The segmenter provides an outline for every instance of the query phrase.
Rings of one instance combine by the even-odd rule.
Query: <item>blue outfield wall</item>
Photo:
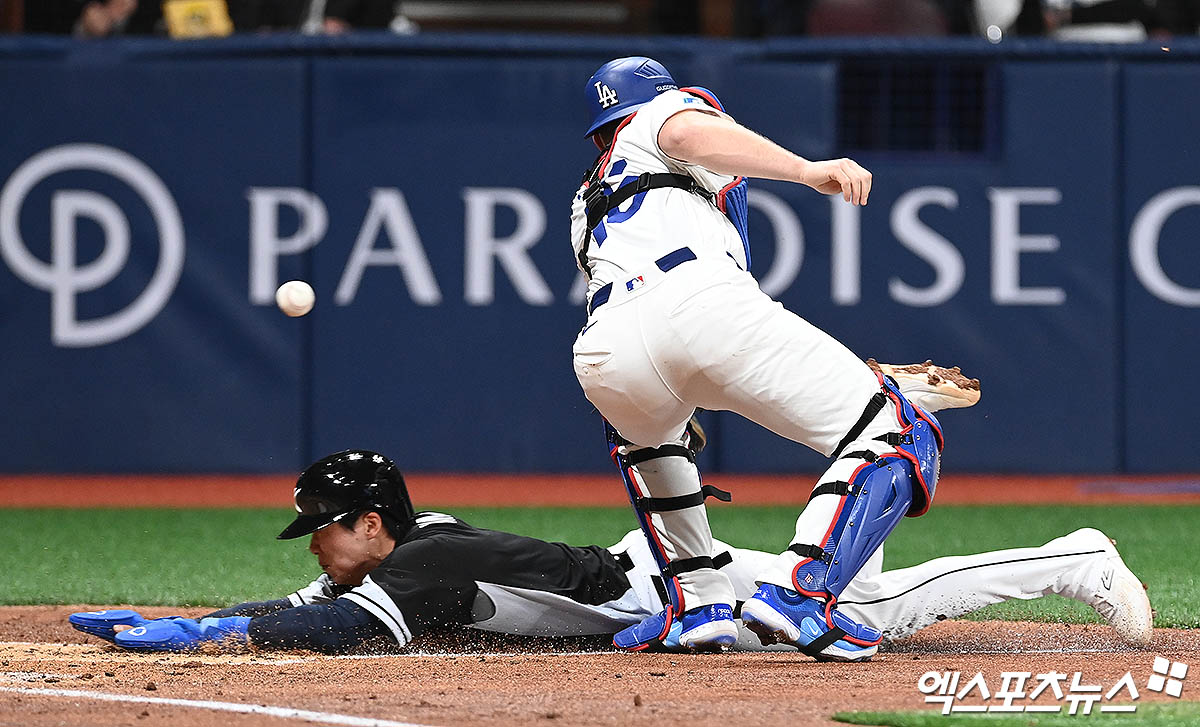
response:
[[[357,445],[391,452],[406,469],[456,471],[601,471],[609,468],[599,421],[572,376],[569,346],[583,321],[579,285],[567,238],[569,199],[594,152],[583,138],[582,83],[596,66],[616,54],[657,54],[681,81],[711,86],[739,120],[809,157],[847,155],[839,140],[839,70],[847,61],[977,63],[990,75],[989,142],[974,153],[853,152],[876,176],[870,204],[862,210],[785,183],[755,182],[751,218],[756,273],[766,290],[866,358],[955,362],[984,382],[984,400],[973,410],[945,413],[947,470],[1000,472],[1191,472],[1200,393],[1186,379],[1200,350],[1200,46],[1111,48],[1033,43],[749,42],[428,35],[411,38],[267,38],[179,44],[153,40],[86,43],[40,38],[0,38],[0,310],[3,472],[270,472],[295,470],[326,451]],[[714,441],[702,464],[709,471],[812,472],[822,458],[730,414],[707,414]],[[319,300],[312,315],[289,320],[272,304],[275,285],[292,277],[312,280]]]

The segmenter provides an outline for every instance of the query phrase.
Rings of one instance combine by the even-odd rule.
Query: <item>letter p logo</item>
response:
[[[120,149],[92,144],[70,144],[47,149],[26,160],[13,174],[0,192],[0,254],[16,275],[31,286],[51,293],[52,342],[61,347],[99,346],[124,338],[143,327],[158,314],[171,296],[182,271],[185,249],[183,225],[177,206],[162,180],[144,163]],[[130,227],[124,212],[110,198],[89,190],[58,190],[51,196],[51,260],[47,263],[31,253],[20,234],[20,211],[32,187],[55,173],[80,169],[106,173],[128,184],[148,204],[159,233],[160,252],[157,266],[146,288],[127,307],[109,315],[80,322],[76,314],[77,293],[98,289],[113,279],[124,268],[130,253]],[[104,235],[104,248],[96,260],[79,266],[76,253],[76,222],[83,217],[98,224]]]

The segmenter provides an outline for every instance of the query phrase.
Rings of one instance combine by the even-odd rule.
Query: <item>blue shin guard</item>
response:
[[[932,415],[908,402],[892,379],[880,376],[883,393],[894,402],[901,430],[878,438],[894,447],[892,451],[879,455],[869,451],[851,452],[844,457],[864,460],[847,482],[823,483],[813,490],[812,497],[833,493],[843,497],[824,544],[793,544],[789,549],[803,557],[793,572],[793,585],[797,592],[811,597],[834,601],[904,516],[919,516],[928,510],[936,488],[943,442],[940,426]]]
[[[942,445],[940,426],[932,415],[908,403],[893,380],[880,376],[881,389],[854,430],[846,436],[838,451],[861,435],[862,429],[890,398],[898,419],[898,430],[877,438],[894,448],[880,455],[870,448],[850,452],[842,458],[862,461],[846,480],[819,483],[809,499],[832,494],[841,498],[822,543],[795,543],[788,548],[802,558],[791,573],[791,589],[766,583],[742,606],[742,622],[765,643],[788,643],[821,660],[862,661],[871,657],[883,635],[877,630],[855,622],[836,610],[837,599],[904,516],[920,516],[928,509],[936,486]]]
[[[621,475],[636,516],[660,571],[666,597],[663,611],[617,634],[613,645],[631,651],[660,650],[673,632],[679,640],[667,649],[720,650],[735,642],[737,633],[729,603],[715,603],[687,609],[678,577],[682,574],[716,567],[710,554],[711,544],[698,539],[688,543],[672,542],[670,552],[664,545],[667,538],[666,521],[673,517],[700,518],[707,533],[707,522],[701,509],[706,497],[713,496],[728,502],[729,494],[710,486],[701,485],[694,466],[695,450],[689,446],[669,444],[654,448],[635,448],[626,456],[631,446],[605,421],[609,452]],[[684,442],[703,441],[702,435],[685,437]],[[679,511],[694,511],[682,516]],[[659,513],[657,522],[650,518]]]
[[[789,643],[816,658],[858,662],[871,657],[882,635],[877,631],[856,623],[835,610],[837,598],[907,512],[912,503],[912,465],[906,458],[880,458],[877,465],[868,462],[856,469],[849,483],[841,482],[820,485],[814,492],[820,495],[825,487],[843,496],[824,547],[795,543],[788,548],[802,557],[792,572],[793,591],[766,583],[743,608],[743,622],[766,643],[768,638]]]
[[[669,562],[653,525],[645,509],[637,505],[643,497],[634,481],[631,466],[626,456],[620,454],[620,448],[624,441],[616,430],[604,419],[604,427],[609,449],[609,455],[618,468],[628,497],[633,505],[634,512],[640,527],[650,546],[649,550],[661,572],[666,576],[669,566]],[[674,577],[664,577],[664,584],[669,602],[663,606],[670,606],[674,612],[678,612],[681,599],[678,583]]]
[[[836,598],[905,515],[912,502],[912,467],[908,461],[898,458],[887,460],[879,458],[880,466],[869,464],[859,468],[849,483],[829,483],[828,489],[844,497],[836,513],[834,523],[824,547],[800,544],[790,546],[802,559],[793,571],[793,588],[806,596],[824,599]],[[828,494],[820,491],[828,485],[821,485],[815,490],[819,494]]]
[[[742,608],[742,619],[747,628],[758,635],[763,644],[787,643],[820,660],[863,661],[873,656],[882,636],[879,631],[857,623],[835,610],[838,596],[904,516],[912,503],[912,466],[908,459],[879,457],[874,463],[866,462],[855,470],[849,482],[824,483],[814,490],[814,496],[837,494],[842,496],[824,547],[807,544],[793,544],[788,548],[802,557],[792,572],[792,590],[765,582]]]

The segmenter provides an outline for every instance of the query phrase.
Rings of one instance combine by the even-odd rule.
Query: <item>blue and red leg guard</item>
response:
[[[908,402],[892,379],[880,376],[882,401],[891,400],[897,417],[897,430],[877,438],[893,448],[880,454],[867,448],[849,453],[842,458],[863,460],[845,481],[824,482],[815,488],[809,500],[830,494],[841,498],[820,543],[795,543],[788,548],[802,558],[793,570],[791,579],[795,598],[812,598],[813,604],[791,604],[788,588],[754,597],[772,605],[774,613],[763,608],[763,619],[770,623],[759,628],[773,636],[786,632],[801,648],[809,647],[807,636],[775,616],[790,610],[796,614],[785,614],[793,627],[800,624],[792,617],[802,614],[804,623],[823,621],[828,631],[813,643],[826,647],[835,636],[843,648],[826,648],[825,656],[837,651],[840,658],[857,658],[854,649],[876,645],[881,637],[876,630],[854,623],[835,611],[837,598],[904,517],[922,515],[930,505],[936,486],[943,443],[940,426],[933,416]]]
[[[834,601],[898,524],[904,516],[919,516],[928,510],[936,488],[943,440],[940,425],[933,415],[909,403],[892,379],[879,375],[883,394],[894,403],[899,431],[878,437],[894,449],[878,455],[871,451],[854,451],[843,457],[862,459],[863,463],[855,469],[849,480],[820,484],[809,498],[832,494],[842,497],[822,544],[795,544],[788,548],[803,558],[793,571],[793,583],[798,593]]]
[[[714,603],[687,609],[679,575],[714,567],[711,555],[711,536],[707,535],[707,519],[702,508],[705,498],[712,495],[728,502],[729,494],[712,487],[701,485],[694,465],[695,453],[692,448],[679,444],[669,444],[654,448],[633,448],[605,421],[610,455],[618,468],[640,526],[662,575],[667,598],[663,611],[617,634],[613,645],[632,651],[679,648],[722,649],[736,641],[736,628],[733,624],[731,604]],[[679,520],[690,534],[688,538],[673,542],[670,551],[665,545],[668,519]],[[715,572],[702,577],[698,574],[690,577],[711,581],[724,578]],[[669,643],[673,632],[679,643]],[[696,441],[691,435],[684,442]],[[651,517],[658,513],[657,524]]]
[[[765,643],[787,643],[816,658],[824,660],[863,661],[872,657],[883,635],[878,630],[857,623],[835,610],[838,596],[907,512],[912,500],[911,463],[902,457],[876,456],[873,452],[859,451],[846,456],[865,460],[845,481],[824,482],[815,488],[811,497],[836,496],[840,498],[820,545],[800,543],[792,544],[788,549],[801,557],[791,573],[791,590],[766,581],[742,609],[743,623]]]
[[[841,499],[822,545],[794,544],[788,548],[802,557],[794,569],[792,578],[795,591],[811,597],[832,600],[839,595],[905,515],[912,502],[912,466],[906,459],[880,457],[873,463],[865,463],[856,469],[849,482],[836,482],[819,485],[813,495],[838,494]]]
[[[664,577],[664,583],[669,600],[668,605],[677,613],[682,601],[682,596],[677,579],[666,575],[670,564],[665,550],[647,511],[637,505],[644,498],[635,481],[633,469],[626,456],[620,454],[620,449],[626,442],[608,421],[604,420],[605,433],[608,444],[610,457],[619,470],[622,481],[640,527],[650,546],[650,551]]]

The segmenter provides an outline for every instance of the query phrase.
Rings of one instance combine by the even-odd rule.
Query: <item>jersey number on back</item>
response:
[[[606,222],[610,224],[618,223],[626,220],[633,216],[641,207],[645,197],[646,192],[642,192],[633,196],[629,206],[626,210],[614,209],[607,215],[606,219],[597,224],[593,232],[598,247],[602,245],[606,239],[607,233],[605,226]],[[630,176],[621,177],[627,166],[626,160],[617,160],[612,166],[604,181],[620,177],[611,185],[614,190],[628,183],[633,183],[638,177]]]

